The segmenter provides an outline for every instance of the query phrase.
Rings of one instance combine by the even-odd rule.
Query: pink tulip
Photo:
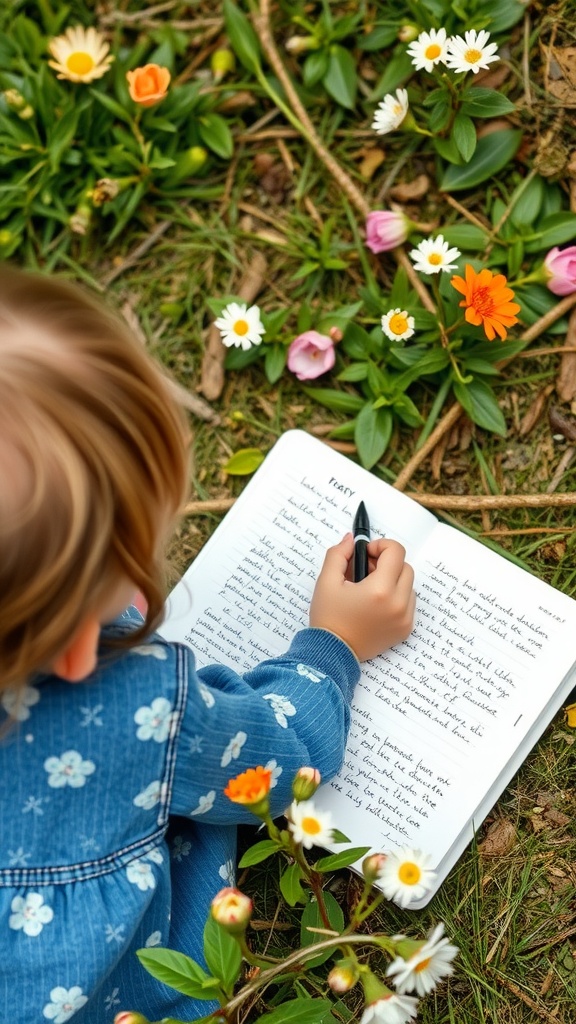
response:
[[[287,362],[289,370],[293,372],[299,380],[304,381],[313,379],[330,370],[334,365],[335,361],[334,342],[331,338],[314,330],[309,330],[295,338],[289,347]]]
[[[561,249],[557,246],[549,251],[544,261],[544,266],[549,275],[546,281],[547,286],[554,294],[562,296],[570,294],[576,291],[576,245],[571,245]]]
[[[404,243],[408,236],[412,223],[408,217],[401,212],[385,211],[375,211],[368,214],[366,224],[366,245],[374,254],[391,250]]]

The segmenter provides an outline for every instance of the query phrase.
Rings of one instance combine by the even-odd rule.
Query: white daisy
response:
[[[312,800],[298,802],[293,801],[288,812],[289,828],[296,843],[301,843],[304,848],[311,849],[314,845],[323,846],[330,844],[333,838],[332,825],[332,817],[330,812],[317,811]]]
[[[76,82],[88,83],[102,77],[109,69],[114,57],[109,54],[109,46],[104,40],[104,36],[91,27],[75,26],[67,29],[64,34],[51,40],[48,49],[55,60],[47,62],[57,73],[58,78]]]
[[[382,997],[367,1006],[362,1016],[360,1024],[406,1024],[417,1015],[417,1000],[413,997],[392,994]]]
[[[406,907],[413,901],[421,899],[431,886],[437,875],[428,866],[431,857],[406,847],[387,855],[378,877],[378,884],[386,898],[395,902],[402,907]]]
[[[394,341],[402,341],[414,336],[414,317],[408,315],[406,311],[397,308],[388,311],[381,319],[381,323],[383,332],[388,338]]]
[[[465,32],[464,39],[460,36],[453,36],[447,41],[446,48],[447,53],[445,60],[447,67],[457,72],[464,72],[471,71],[475,74],[481,69],[487,69],[490,63],[500,59],[497,53],[497,45],[493,43],[487,44],[491,34],[484,30],[478,32],[472,30]]]
[[[414,991],[422,997],[429,993],[442,978],[453,973],[451,962],[458,952],[458,947],[451,944],[447,938],[443,936],[444,926],[441,922],[429,935],[425,942],[401,939],[397,946],[397,952],[401,954],[391,963],[386,972],[388,977],[393,977],[395,986],[400,994]]]
[[[408,95],[406,89],[397,89],[395,95],[391,94],[387,94],[379,104],[374,115],[374,119],[371,127],[379,134],[383,135],[398,128],[402,123],[408,111]]]
[[[459,258],[461,254],[457,247],[450,248],[449,243],[444,240],[443,235],[439,235],[434,239],[425,239],[414,249],[409,254],[415,265],[414,269],[420,272],[428,274],[435,274],[441,271],[450,272],[457,269],[457,265],[450,262]]]
[[[425,70],[430,73],[439,62],[444,63],[447,53],[447,34],[444,28],[421,32],[407,49],[407,53],[412,59],[412,63],[417,70]]]
[[[220,331],[223,344],[228,347],[236,346],[246,350],[261,343],[261,336],[266,332],[261,322],[259,306],[254,305],[248,308],[245,304],[241,305],[235,302],[231,302],[224,309],[221,316],[215,320],[215,326]]]

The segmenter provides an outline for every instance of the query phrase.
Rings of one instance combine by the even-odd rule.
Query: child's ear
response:
[[[58,676],[70,682],[78,682],[86,678],[96,667],[98,646],[101,626],[97,619],[89,617],[78,629],[63,652],[56,657],[52,665],[52,671]]]

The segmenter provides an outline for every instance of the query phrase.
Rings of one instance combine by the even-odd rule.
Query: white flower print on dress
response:
[[[44,769],[49,773],[48,784],[54,788],[60,788],[68,785],[73,788],[79,788],[84,786],[87,778],[95,771],[96,765],[90,760],[84,760],[79,752],[72,750],[64,752],[60,757],[53,756],[46,759],[44,763]]]
[[[115,942],[120,945],[126,941],[126,937],[124,934],[126,927],[125,923],[115,926],[111,924],[106,924],[105,929],[106,943]]]
[[[222,768],[230,764],[231,760],[239,757],[243,746],[247,739],[247,734],[239,730],[233,738],[229,742],[223,753],[220,764]]]
[[[87,707],[80,707],[80,711],[84,717],[80,724],[81,727],[86,727],[90,725],[102,726],[103,722],[100,714],[103,710],[103,704],[98,704],[93,707],[85,706]]]
[[[29,796],[26,801],[22,809],[22,813],[28,813],[30,812],[36,815],[40,816],[44,814],[44,811],[41,804],[49,802],[49,798]]]
[[[149,861],[159,864],[163,863],[163,857],[159,850],[152,850],[147,854],[135,860],[127,866],[127,876],[129,881],[137,886],[142,891],[156,888],[156,880]]]
[[[296,713],[296,708],[289,700],[281,695],[271,693],[263,695],[263,699],[269,701],[277,722],[283,728],[287,728],[287,716],[294,716]]]
[[[27,867],[27,860],[31,857],[31,853],[25,852],[22,846],[15,850],[8,850],[9,862],[9,866]]]
[[[203,754],[203,736],[196,734],[191,740],[189,750],[191,754]]]
[[[159,644],[144,644],[131,648],[129,653],[142,655],[143,656],[151,656],[159,660],[167,660],[167,652],[165,648]]]
[[[199,691],[203,700],[205,704],[208,708],[212,708],[215,703],[215,699],[213,695],[206,685],[200,682],[199,685]]]
[[[41,694],[39,690],[33,686],[27,686],[18,691],[14,690],[5,690],[0,699],[0,703],[6,712],[14,719],[18,721],[26,721],[30,716],[30,708],[39,702]]]
[[[172,858],[178,862],[181,862],[183,857],[189,856],[191,849],[191,842],[184,840],[182,836],[178,835],[174,837],[171,852]]]
[[[213,807],[216,795],[216,790],[211,790],[205,795],[199,797],[198,805],[194,810],[190,811],[190,815],[202,814],[208,812]]]
[[[112,992],[104,999],[104,1008],[107,1010],[111,1010],[115,1006],[120,1005],[119,992],[121,990],[117,987],[112,990]]]
[[[153,808],[160,801],[162,793],[162,785],[161,780],[156,780],[151,783],[133,799],[134,805],[148,810]]]
[[[145,942],[145,948],[151,948],[160,945],[162,941],[162,936],[160,931],[156,930],[157,931],[152,932]]]
[[[267,770],[271,771],[270,789],[275,788],[281,775],[283,771],[282,767],[278,765],[276,759],[270,759],[264,767]]]
[[[235,882],[235,865],[232,858],[228,858],[219,868],[218,873],[220,878],[230,886],[234,886]]]
[[[43,1015],[47,1018],[54,1021],[54,1024],[65,1024],[80,1009],[89,1001],[83,993],[81,988],[77,985],[72,987],[68,990],[59,985],[50,991],[50,1002],[43,1007]]]
[[[142,706],[135,713],[134,720],[139,727],[136,733],[137,738],[144,741],[151,739],[159,743],[166,741],[169,735],[172,722],[174,717],[171,703],[165,697],[156,697],[149,706]]]
[[[327,676],[318,670],[313,669],[301,663],[296,666],[296,670],[298,674],[307,678],[313,682],[319,682]]]
[[[14,897],[11,903],[12,914],[9,919],[9,927],[15,930],[22,929],[25,934],[32,937],[39,935],[45,924],[51,922],[54,916],[53,911],[50,907],[44,904],[43,896],[34,892],[29,892],[24,897],[18,896]]]

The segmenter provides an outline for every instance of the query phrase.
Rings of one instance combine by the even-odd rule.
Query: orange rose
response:
[[[259,766],[247,770],[229,781],[224,793],[231,801],[250,807],[261,803],[267,796],[270,790],[271,770]]]
[[[132,100],[142,106],[149,107],[158,103],[166,96],[171,77],[169,69],[152,63],[127,72],[126,76],[129,86],[129,92]]]

